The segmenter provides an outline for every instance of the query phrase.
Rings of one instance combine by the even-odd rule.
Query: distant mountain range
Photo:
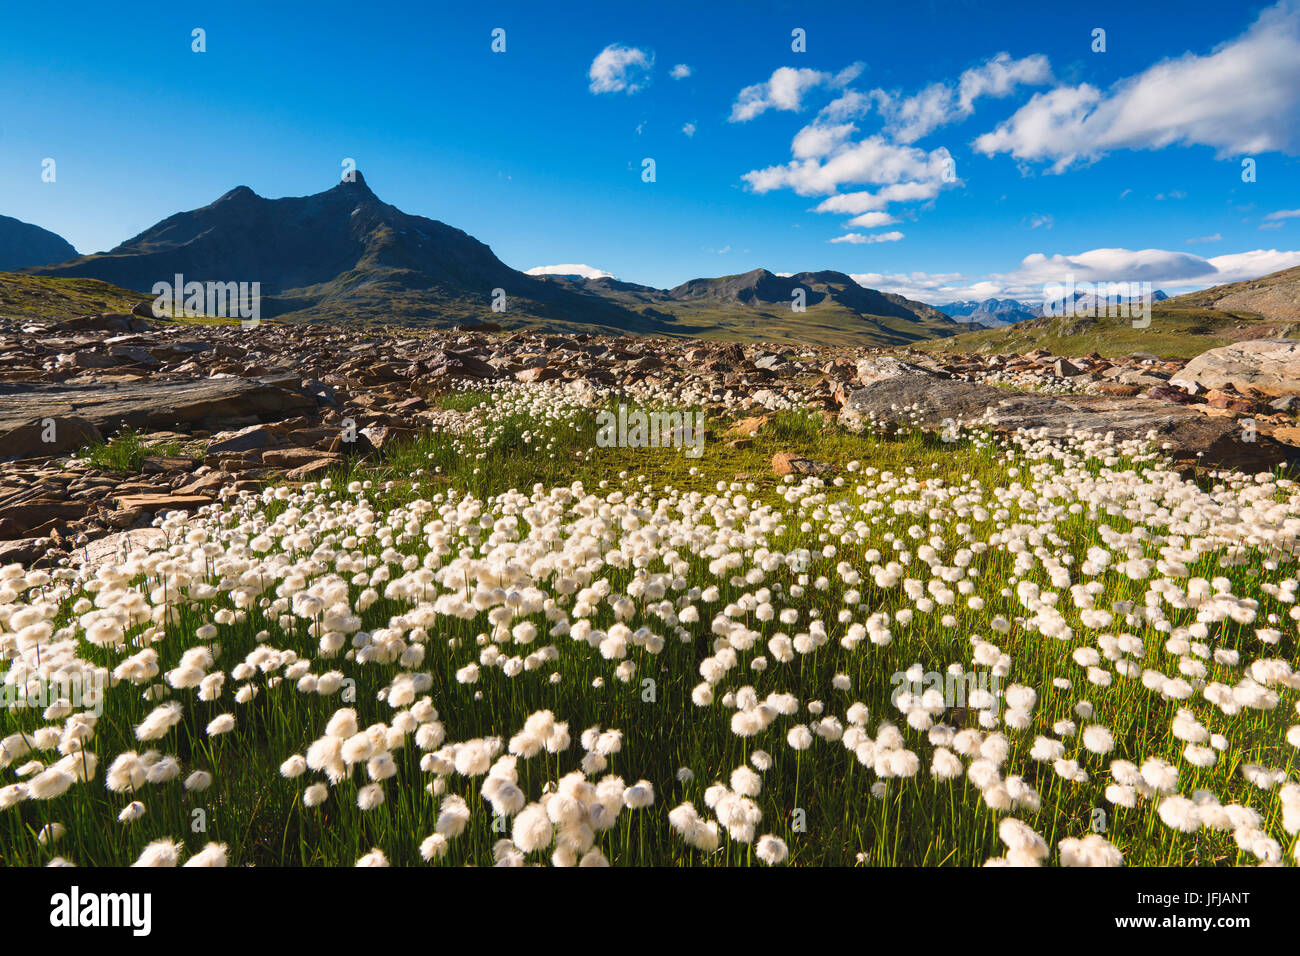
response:
[[[981,301],[957,301],[938,305],[934,307],[957,321],[988,328],[996,328],[1027,319],[1038,317],[1041,313],[1041,306],[1010,299],[989,298]]]
[[[0,216],[0,271],[11,271],[27,267],[62,262],[77,255],[75,248],[61,237],[40,227],[6,216]]]
[[[863,344],[902,344],[955,333],[963,328],[932,307],[895,295],[864,289],[842,272],[820,272],[781,277],[762,269],[735,276],[695,280],[666,291],[610,279],[525,274],[502,263],[489,247],[461,230],[428,218],[409,215],[377,198],[358,171],[354,179],[312,196],[269,200],[240,185],[206,207],[173,215],[109,251],[21,270],[35,276],[91,278],[143,293],[179,274],[188,282],[261,283],[261,317],[294,320],[449,326],[460,322],[491,320],[506,326],[732,338],[762,338],[793,343],[834,341]],[[803,287],[803,311],[794,310],[796,288]],[[503,293],[506,309],[494,312],[491,303]]]
[[[959,333],[964,328],[933,307],[896,295],[862,287],[846,274],[833,271],[804,272],[782,277],[762,268],[741,274],[691,280],[670,289],[659,289],[609,278],[585,278],[574,276],[546,276],[549,282],[605,299],[652,318],[674,322],[678,332],[706,337],[746,338],[796,342],[836,342],[895,345]],[[801,288],[803,312],[794,311]]]
[[[982,301],[957,301],[936,305],[935,308],[959,322],[988,329],[1000,328],[1030,319],[1063,314],[1069,309],[1066,300],[1061,299],[1047,305],[1037,302],[1027,302],[1022,300],[990,298]],[[1074,305],[1072,311],[1076,313],[1092,313],[1098,304],[1097,296],[1075,293],[1073,297]],[[1152,303],[1165,301],[1168,297],[1162,290],[1155,290],[1152,294]],[[1107,304],[1103,298],[1100,303],[1104,309]],[[1121,303],[1129,300],[1120,298]]]
[[[107,252],[82,256],[58,235],[12,218],[0,217],[0,269],[41,277],[92,279],[111,284],[102,290],[77,287],[78,296],[129,299],[127,290],[150,295],[155,284],[182,275],[187,282],[261,283],[261,317],[287,320],[445,326],[490,320],[508,328],[542,328],[801,343],[903,345],[978,329],[999,329],[1046,315],[1043,305],[1009,298],[950,302],[933,307],[895,294],[864,288],[843,272],[821,271],[779,275],[762,268],[724,277],[694,279],[670,289],[658,289],[597,275],[527,274],[505,265],[486,244],[443,222],[408,214],[378,199],[357,171],[354,178],[312,196],[268,199],[241,185],[203,208],[175,214]],[[1268,319],[1300,319],[1300,268],[1171,299],[1169,305],[1256,312]],[[0,312],[36,315],[61,295],[58,289],[11,282],[1,290]],[[1076,294],[1072,312],[1092,312],[1093,299]],[[1152,298],[1161,303],[1168,296],[1157,290]],[[505,311],[491,307],[504,296]]]

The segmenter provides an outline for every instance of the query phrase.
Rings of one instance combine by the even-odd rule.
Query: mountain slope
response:
[[[266,199],[242,185],[207,206],[171,216],[106,253],[83,256],[58,265],[26,270],[37,275],[89,277],[145,293],[179,273],[189,282],[261,282],[263,318],[356,321],[393,321],[437,325],[490,317],[508,325],[540,321],[557,328],[591,328],[635,332],[663,332],[666,328],[598,297],[573,293],[509,268],[484,243],[442,222],[407,214],[377,199],[359,172],[355,179],[313,196]],[[495,314],[490,306],[496,289],[504,289],[507,311]]]
[[[793,344],[814,342],[853,345],[902,345],[939,336],[951,336],[966,329],[935,308],[897,295],[864,288],[847,275],[836,271],[805,272],[782,277],[762,268],[745,273],[721,277],[693,279],[670,289],[657,289],[607,278],[589,279],[548,275],[548,281],[601,296],[652,318],[672,321],[677,332],[708,338],[756,339]],[[803,288],[805,311],[796,312],[793,308],[795,290]]]
[[[140,303],[150,301],[152,297],[114,286],[97,280],[41,277],[0,271],[0,318],[33,319],[60,321],[103,312],[130,312]]]
[[[1300,320],[1300,266],[1252,279],[1213,287],[1169,299],[1167,304],[1177,307],[1193,307],[1255,312],[1266,319],[1288,321]]]
[[[144,293],[180,274],[188,282],[261,283],[261,317],[271,319],[445,326],[464,321],[491,320],[507,326],[758,340],[795,344],[902,345],[966,329],[932,307],[896,295],[863,288],[844,273],[825,271],[779,276],[761,268],[740,275],[693,280],[669,290],[655,289],[606,277],[529,275],[508,267],[481,241],[444,223],[406,213],[378,199],[359,175],[313,196],[267,199],[241,185],[207,206],[171,216],[110,251],[22,271],[31,275],[96,279]],[[499,313],[490,310],[496,290],[504,290],[507,310]],[[791,307],[800,288],[806,308],[798,313]]]
[[[0,273],[27,267],[62,262],[77,255],[75,248],[60,236],[41,227],[6,216],[0,216]]]

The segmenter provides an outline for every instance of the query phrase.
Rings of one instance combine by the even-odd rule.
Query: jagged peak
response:
[[[260,198],[258,194],[249,187],[245,185],[240,185],[230,190],[219,198],[216,202],[220,202],[235,199]]]
[[[362,172],[358,169],[354,169],[345,174],[348,178],[341,179],[330,191],[352,195],[377,198],[367,183]]]

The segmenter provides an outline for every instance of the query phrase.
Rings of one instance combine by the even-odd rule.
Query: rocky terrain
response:
[[[918,426],[941,432],[957,423],[988,425],[998,430],[1038,429],[1047,434],[1110,432],[1116,439],[1153,437],[1183,467],[1229,466],[1260,470],[1300,458],[1300,350],[1293,341],[1247,342],[1211,351],[1190,362],[1148,356],[1063,358],[1041,349],[1026,355],[945,355],[819,346],[792,349],[671,339],[505,332],[488,325],[417,334],[404,330],[352,331],[326,326],[196,326],[157,322],[129,313],[106,313],[53,324],[0,319],[0,562],[51,562],[116,530],[148,527],[156,514],[190,509],[269,482],[300,482],[444,422],[457,413],[439,405],[438,396],[465,385],[609,390],[612,395],[647,385],[689,397],[709,412],[734,416],[783,407],[812,406],[848,428]],[[127,435],[136,445],[135,461],[126,467],[107,454]]]

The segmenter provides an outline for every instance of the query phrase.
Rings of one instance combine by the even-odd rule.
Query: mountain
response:
[[[935,308],[946,314],[958,322],[963,322],[987,328],[996,328],[1027,319],[1037,317],[1041,314],[1041,306],[1010,299],[989,298],[981,301],[969,300],[936,305]]]
[[[173,215],[106,253],[78,257],[58,265],[22,270],[35,275],[94,278],[143,293],[181,273],[187,282],[260,282],[262,318],[407,322],[413,324],[448,325],[464,320],[541,321],[553,327],[648,333],[671,330],[598,297],[578,294],[509,268],[484,243],[442,222],[407,214],[377,198],[358,171],[355,181],[341,182],[325,192],[305,197],[267,199],[242,185],[205,207]],[[506,312],[494,313],[490,306],[496,289],[505,290]]]
[[[930,306],[860,286],[843,272],[823,271],[781,277],[761,268],[735,276],[692,280],[667,291],[621,281],[609,276],[526,274],[503,264],[486,244],[447,224],[404,212],[379,200],[359,172],[354,179],[312,196],[268,200],[242,185],[202,208],[173,215],[109,251],[21,271],[33,276],[95,279],[144,294],[180,273],[186,282],[261,283],[261,317],[290,320],[446,326],[465,321],[491,320],[507,328],[529,327],[781,342],[898,345],[954,334],[966,328]],[[507,311],[491,311],[494,290],[504,290]],[[806,310],[797,312],[791,307],[800,288]]]
[[[60,236],[42,228],[7,216],[0,216],[0,273],[27,267],[61,262],[77,255],[75,248]]]
[[[1072,294],[1073,307],[1069,305],[1067,299],[1063,298],[1043,305],[1036,314],[1043,317],[1073,315],[1091,315],[1098,313],[1104,315],[1112,303],[1107,297],[1089,293],[1076,292]],[[1121,305],[1135,304],[1140,308],[1142,300],[1141,295],[1129,297],[1117,296],[1112,302]],[[1170,297],[1162,290],[1155,290],[1151,295],[1152,304],[1163,302]]]
[[[935,337],[953,335],[966,329],[935,308],[895,294],[864,288],[843,272],[825,271],[778,275],[762,268],[740,274],[690,280],[670,289],[659,289],[609,278],[584,279],[554,275],[546,277],[549,282],[602,297],[653,318],[674,321],[677,332],[708,338],[757,339],[794,344],[809,342],[874,345],[902,345]],[[804,312],[796,312],[793,307],[798,289],[803,289]]]
[[[1243,310],[1256,313],[1266,319],[1286,321],[1300,320],[1300,267],[1294,267],[1257,278],[1218,286],[1172,298],[1167,303],[1176,306],[1211,308],[1221,310]]]

